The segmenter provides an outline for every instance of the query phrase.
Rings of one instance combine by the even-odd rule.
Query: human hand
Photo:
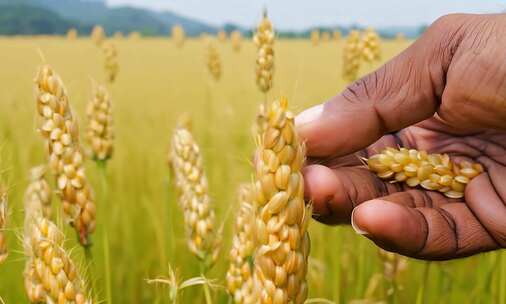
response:
[[[308,165],[304,170],[306,198],[313,203],[315,219],[328,224],[351,223],[357,232],[366,236],[382,248],[415,258],[439,260],[455,258],[506,247],[506,14],[491,15],[448,15],[437,20],[418,41],[378,70],[357,81],[326,103],[306,110],[296,118],[298,132],[307,145]],[[431,153],[447,153],[456,161],[467,160],[481,163],[487,171],[472,180],[466,187],[464,199],[449,199],[439,193],[406,187],[381,181],[358,160],[379,152],[386,146],[395,147],[399,146],[425,150]]]

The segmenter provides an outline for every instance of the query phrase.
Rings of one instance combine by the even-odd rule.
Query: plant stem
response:
[[[420,287],[419,286],[417,297],[416,304],[424,304],[426,299],[425,300],[426,287],[428,279],[428,277],[430,269],[430,262],[425,262],[424,272],[422,281]]]
[[[105,272],[106,280],[106,292],[107,302],[108,304],[112,304],[112,298],[111,277],[110,259],[109,250],[109,245],[107,233],[108,232],[104,231],[103,243],[104,253]]]

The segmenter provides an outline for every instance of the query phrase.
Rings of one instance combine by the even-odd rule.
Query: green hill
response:
[[[49,10],[37,7],[22,5],[2,5],[0,8],[0,35],[28,35],[51,34],[64,34],[69,28],[74,27],[84,30],[88,29],[76,23],[63,18],[57,14]]]

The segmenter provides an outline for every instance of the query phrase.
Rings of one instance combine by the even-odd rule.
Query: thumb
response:
[[[468,15],[449,15],[441,18],[434,23],[418,41],[376,71],[353,83],[340,94],[323,104],[318,105],[303,112],[297,116],[296,121],[299,134],[306,141],[308,156],[321,157],[332,155],[338,156],[352,153],[368,146],[387,133],[396,131],[431,117],[438,108],[444,88],[446,72],[463,33],[462,27]]]

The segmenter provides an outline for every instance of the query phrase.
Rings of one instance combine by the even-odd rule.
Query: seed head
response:
[[[397,254],[380,249],[379,248],[378,253],[383,264],[383,275],[386,280],[391,281],[397,280],[399,276],[407,267],[407,258]]]
[[[477,163],[470,163],[465,161],[458,164],[451,161],[447,154],[429,154],[425,151],[418,151],[414,149],[408,149],[404,148],[396,149],[390,147],[385,149],[380,153],[372,156],[367,161],[369,169],[382,179],[389,180],[393,183],[402,182],[411,187],[421,186],[423,189],[442,192],[441,193],[450,198],[462,198],[464,195],[465,187],[470,180],[484,171],[483,167]]]
[[[93,95],[88,103],[87,108],[88,126],[86,136],[88,143],[91,147],[93,152],[93,158],[97,160],[104,161],[110,159],[113,153],[113,142],[114,138],[113,129],[113,121],[110,95],[105,87],[101,85],[94,85]]]
[[[242,34],[240,31],[236,30],[231,33],[230,38],[233,50],[236,52],[239,52],[241,48],[242,40]]]
[[[86,285],[69,255],[64,248],[64,236],[62,231],[51,221],[41,216],[42,210],[27,210],[25,220],[25,229],[24,240],[25,250],[27,257],[24,274],[25,289],[30,303],[62,303],[91,304],[92,301],[86,290]],[[30,208],[38,208],[34,205],[30,205]]]
[[[360,39],[360,34],[357,30],[352,30],[349,34],[345,43],[343,53],[343,78],[351,82],[357,79],[360,66],[362,53]]]
[[[361,41],[362,57],[366,62],[381,61],[381,47],[380,38],[376,31],[372,28],[368,28],[364,33]]]
[[[272,24],[265,13],[263,18],[257,28],[257,30],[253,38],[254,42],[257,47],[256,74],[256,81],[259,88],[263,93],[269,91],[272,86],[274,67],[274,51],[273,47],[274,43],[275,35]]]
[[[222,71],[220,57],[218,51],[215,46],[212,42],[208,42],[208,52],[207,65],[208,69],[214,80],[219,80],[221,76]]]
[[[341,32],[339,30],[335,30],[333,33],[333,39],[334,41],[338,41],[341,40]]]
[[[324,43],[326,43],[330,41],[330,33],[325,31],[326,32],[322,32],[321,35],[321,41]]]
[[[208,192],[208,182],[204,170],[202,157],[198,146],[189,130],[182,125],[175,129],[172,140],[169,156],[169,161],[171,165],[174,177],[176,187],[178,191],[179,201],[182,206],[189,249],[200,259],[211,264],[216,260],[219,252],[220,241],[215,232],[215,215]]]
[[[238,196],[239,202],[239,210],[237,211],[235,225],[235,234],[232,243],[232,248],[230,252],[230,265],[226,277],[228,291],[232,296],[236,304],[251,304],[256,303],[256,294],[254,290],[253,271],[251,262],[255,247],[254,240],[254,211],[253,207],[254,199],[254,194],[250,185],[241,185]]]
[[[70,40],[76,40],[78,36],[78,32],[77,29],[73,28],[72,28],[68,30],[67,35],[67,39]]]
[[[104,43],[102,48],[104,56],[104,66],[107,76],[107,80],[112,84],[115,80],[119,71],[118,55],[117,50],[115,46],[112,42],[108,41]]]
[[[311,42],[313,46],[318,46],[320,42],[320,31],[316,29],[317,30],[313,30],[310,35]]]
[[[227,38],[227,34],[224,30],[220,30],[217,35],[218,41],[222,43],[226,42]]]
[[[41,165],[36,167],[35,167],[30,170],[30,182],[25,193],[25,210],[32,210],[31,205],[38,206],[34,209],[41,211],[41,215],[47,218],[51,218],[51,202],[52,192],[50,186],[47,181],[45,177],[46,171],[46,166]]]
[[[184,45],[185,39],[185,32],[182,26],[178,25],[174,25],[171,31],[172,39],[177,47],[180,48]]]
[[[105,38],[105,32],[102,26],[98,25],[95,25],[92,30],[91,34],[91,38],[93,41],[97,46],[101,46]]]
[[[89,245],[88,236],[95,230],[95,218],[96,208],[91,188],[86,177],[78,134],[78,126],[70,107],[66,90],[61,79],[49,65],[43,65],[37,72],[34,82],[35,99],[40,120],[39,132],[46,139],[49,155],[49,166],[55,173],[56,177],[57,193],[61,198],[64,212],[66,219],[76,230],[82,245]]]
[[[260,299],[259,303],[302,303],[306,300],[308,289],[306,279],[307,267],[310,244],[307,228],[308,221],[311,216],[311,207],[304,204],[304,184],[301,172],[305,157],[304,145],[300,142],[294,126],[294,115],[287,110],[287,101],[284,97],[270,104],[266,109],[267,126],[260,135],[259,144],[256,152],[255,169],[255,220],[256,250],[254,259],[255,269],[255,285]]]

